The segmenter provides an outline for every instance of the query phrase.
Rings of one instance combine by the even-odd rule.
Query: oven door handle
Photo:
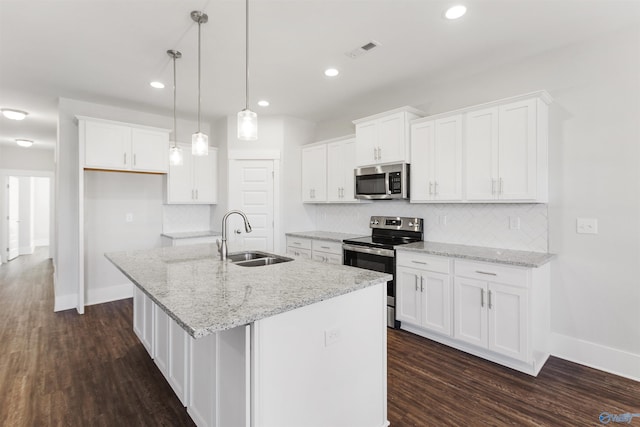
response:
[[[376,248],[372,248],[347,244],[343,244],[343,250],[356,252],[361,253],[376,255],[394,258],[394,251],[389,249]]]

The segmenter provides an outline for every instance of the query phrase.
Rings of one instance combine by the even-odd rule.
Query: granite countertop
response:
[[[198,231],[180,232],[162,233],[161,236],[173,239],[182,239],[204,237],[221,236],[221,232],[215,231],[207,230],[205,231]]]
[[[549,262],[555,255],[550,253],[514,250],[455,244],[433,242],[424,241],[394,247],[398,251],[421,252],[428,254],[495,263],[534,268],[539,267]]]
[[[353,234],[333,232],[321,231],[306,231],[302,232],[290,232],[285,234],[288,236],[305,238],[317,240],[321,240],[338,242],[342,243],[343,240],[347,239],[351,239],[357,237],[362,237],[364,234]]]
[[[391,280],[392,275],[340,265],[334,265],[296,258],[292,261],[279,264],[256,267],[244,267],[236,265],[229,261],[221,261],[214,244],[199,244],[186,246],[161,248],[146,250],[104,254],[122,272],[192,336],[198,338],[220,331],[247,324],[268,317]]]

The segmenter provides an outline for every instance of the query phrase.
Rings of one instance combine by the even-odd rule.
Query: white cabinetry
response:
[[[303,202],[326,202],[327,198],[327,144],[314,144],[314,145],[302,148],[302,198]]]
[[[152,300],[138,288],[134,286],[134,323],[133,327],[136,334],[149,354],[151,358],[155,358],[154,337],[154,304]]]
[[[190,146],[185,145],[181,145],[183,156],[183,165],[170,165],[167,183],[167,204],[213,204],[217,203],[217,149],[209,146],[209,152],[207,156],[196,156],[192,155]]]
[[[541,98],[535,97],[466,113],[465,118],[466,172],[466,199],[472,201],[489,201],[493,200],[546,202],[548,198],[548,124],[548,104]]]
[[[166,173],[168,169],[169,130],[147,127],[124,123],[78,116],[80,129],[81,153],[84,153],[83,166],[88,169],[97,169],[160,173]]]
[[[365,166],[389,163],[410,162],[410,131],[409,127],[410,121],[424,115],[421,111],[409,107],[405,107],[353,121],[356,126],[356,166]]]
[[[327,201],[332,202],[357,202],[354,196],[354,170],[356,167],[356,142],[355,138],[349,138],[344,140],[332,142],[327,144]]]
[[[396,287],[396,314],[397,320],[418,326],[437,333],[449,336],[451,335],[451,279],[449,275],[451,261],[447,258],[407,252],[399,252],[396,260],[397,264]]]
[[[411,201],[461,201],[463,196],[462,191],[462,115],[458,114],[450,117],[426,121],[419,120],[414,122],[411,127],[411,151],[412,155],[411,176]]]
[[[303,238],[291,236],[287,236],[287,254],[326,263],[341,265],[343,264],[343,260],[342,243],[334,241]]]
[[[455,280],[455,295],[454,310],[456,314],[454,336],[458,339],[525,362],[529,360],[528,341],[528,329],[527,274],[526,270],[509,267],[462,261],[458,261]]]
[[[397,318],[402,322],[401,328],[455,348],[532,375],[536,376],[549,356],[548,343],[550,328],[549,298],[550,266],[546,264],[537,268],[530,268],[450,258],[397,250],[396,301]]]

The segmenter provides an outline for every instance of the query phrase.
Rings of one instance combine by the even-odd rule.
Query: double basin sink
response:
[[[246,252],[241,252],[229,254],[226,256],[230,261],[239,266],[248,267],[253,267],[271,265],[292,261],[294,259],[268,253],[257,251],[248,251]]]

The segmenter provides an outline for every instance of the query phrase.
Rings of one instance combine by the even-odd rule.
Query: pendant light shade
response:
[[[245,0],[246,21],[245,26],[245,40],[246,44],[245,53],[245,63],[246,67],[245,71],[245,109],[244,109],[238,113],[237,126],[237,137],[241,140],[257,140],[257,114],[249,109],[249,26],[249,9],[248,0]]]
[[[173,144],[170,148],[169,159],[171,165],[179,166],[183,164],[183,157],[182,150],[177,144],[177,138],[178,140],[177,131],[176,106],[176,59],[180,59],[182,55],[181,52],[174,50],[168,50],[167,53],[173,60]]]
[[[192,154],[196,156],[204,156],[208,155],[208,136],[200,131],[201,117],[201,110],[200,106],[201,102],[201,24],[208,22],[208,17],[204,12],[198,11],[191,11],[191,18],[198,23],[198,131],[192,135]]]

